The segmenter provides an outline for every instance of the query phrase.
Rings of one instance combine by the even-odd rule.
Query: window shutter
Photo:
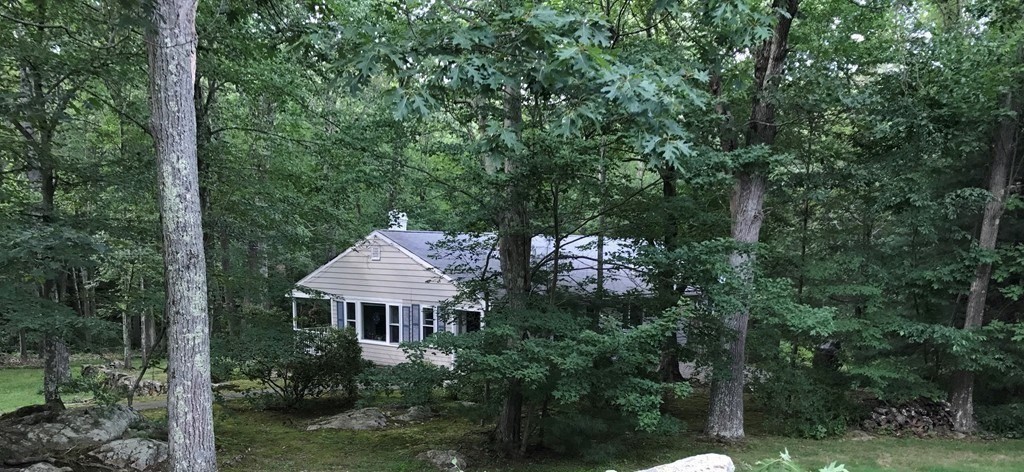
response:
[[[411,336],[407,340],[414,341],[422,341],[421,318],[421,307],[417,304],[413,304],[411,307]]]
[[[402,341],[411,341],[411,310],[410,306],[402,306],[402,318],[401,322],[402,326]]]
[[[334,326],[340,329],[346,327],[342,325],[344,325],[346,320],[345,311],[345,303],[341,301],[334,302],[336,306],[335,315]]]

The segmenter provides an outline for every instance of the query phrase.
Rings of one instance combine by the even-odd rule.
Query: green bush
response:
[[[235,371],[247,379],[259,382],[267,390],[249,397],[262,406],[293,406],[305,399],[319,397],[329,392],[339,390],[352,397],[357,391],[356,379],[363,367],[360,348],[355,333],[351,330],[293,331],[287,314],[258,310],[247,314],[247,324],[235,338],[214,343],[215,353],[214,371],[224,373]]]
[[[485,415],[491,422],[497,417],[510,390],[518,390],[522,400],[522,443],[515,446],[521,449],[537,445],[598,460],[602,457],[600,447],[613,448],[611,439],[646,433],[655,433],[668,424],[661,411],[664,398],[670,392],[682,398],[689,393],[689,384],[662,382],[657,371],[664,339],[676,329],[682,311],[671,311],[637,326],[625,327],[617,314],[598,315],[570,306],[555,308],[544,303],[539,306],[506,311],[496,310],[488,313],[487,329],[454,336],[450,333],[436,333],[425,342],[432,348],[444,352],[457,352],[449,390],[477,404],[466,413]]]
[[[752,385],[755,400],[764,407],[767,427],[774,433],[804,438],[820,439],[845,433],[848,424],[856,418],[856,407],[847,397],[848,389],[828,375],[818,373],[814,368],[797,366],[779,369],[769,374],[764,381]]]
[[[994,406],[978,406],[977,418],[983,430],[1011,438],[1024,438],[1024,403],[1013,403],[1009,404]]]
[[[444,383],[451,378],[450,370],[427,361],[420,355],[410,354],[410,361],[393,366],[377,366],[364,370],[359,379],[359,383],[363,390],[363,396],[368,399],[387,398],[397,391],[399,395],[393,397],[394,402],[403,406],[423,406],[434,402],[436,391],[443,387]]]

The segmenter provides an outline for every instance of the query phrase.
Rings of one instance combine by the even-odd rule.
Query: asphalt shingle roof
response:
[[[392,230],[382,230],[378,232],[456,280],[464,280],[479,276],[485,268],[489,272],[498,272],[500,266],[497,253],[494,234],[471,235],[467,234],[448,234],[436,231]],[[597,236],[570,235],[563,238],[560,254],[560,270],[559,283],[564,287],[581,292],[596,290],[597,264]],[[632,291],[650,291],[638,271],[619,262],[615,259],[635,254],[635,244],[624,239],[604,238],[605,266],[605,289],[612,293],[620,294]],[[550,258],[554,250],[554,239],[546,236],[535,236],[532,240],[532,257],[535,263]],[[550,265],[550,259],[543,264]]]

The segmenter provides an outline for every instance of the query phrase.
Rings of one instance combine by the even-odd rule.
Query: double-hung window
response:
[[[399,343],[401,340],[401,324],[400,307],[396,305],[388,305],[388,343]]]
[[[421,330],[421,339],[426,339],[435,332],[437,320],[435,308],[431,306],[421,307],[421,324],[420,322]]]
[[[345,306],[344,313],[344,326],[351,329],[356,330],[357,324],[356,302],[347,302],[343,305]]]

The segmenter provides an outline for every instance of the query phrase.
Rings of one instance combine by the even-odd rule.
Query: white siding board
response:
[[[405,303],[422,302],[434,304],[457,295],[457,287],[392,246],[381,241],[381,261],[370,261],[369,251],[353,251],[327,265],[318,273],[304,282],[305,286],[338,296],[356,298],[360,296],[401,300]]]
[[[378,365],[387,366],[392,366],[407,361],[406,355],[398,346],[386,345],[375,343],[361,342],[362,353],[362,357]],[[453,356],[443,354],[439,352],[430,350],[425,353],[425,359],[437,365],[451,367],[453,362]]]
[[[378,365],[392,366],[406,361],[406,356],[398,346],[384,345],[373,343],[361,342],[362,353],[362,357]]]

